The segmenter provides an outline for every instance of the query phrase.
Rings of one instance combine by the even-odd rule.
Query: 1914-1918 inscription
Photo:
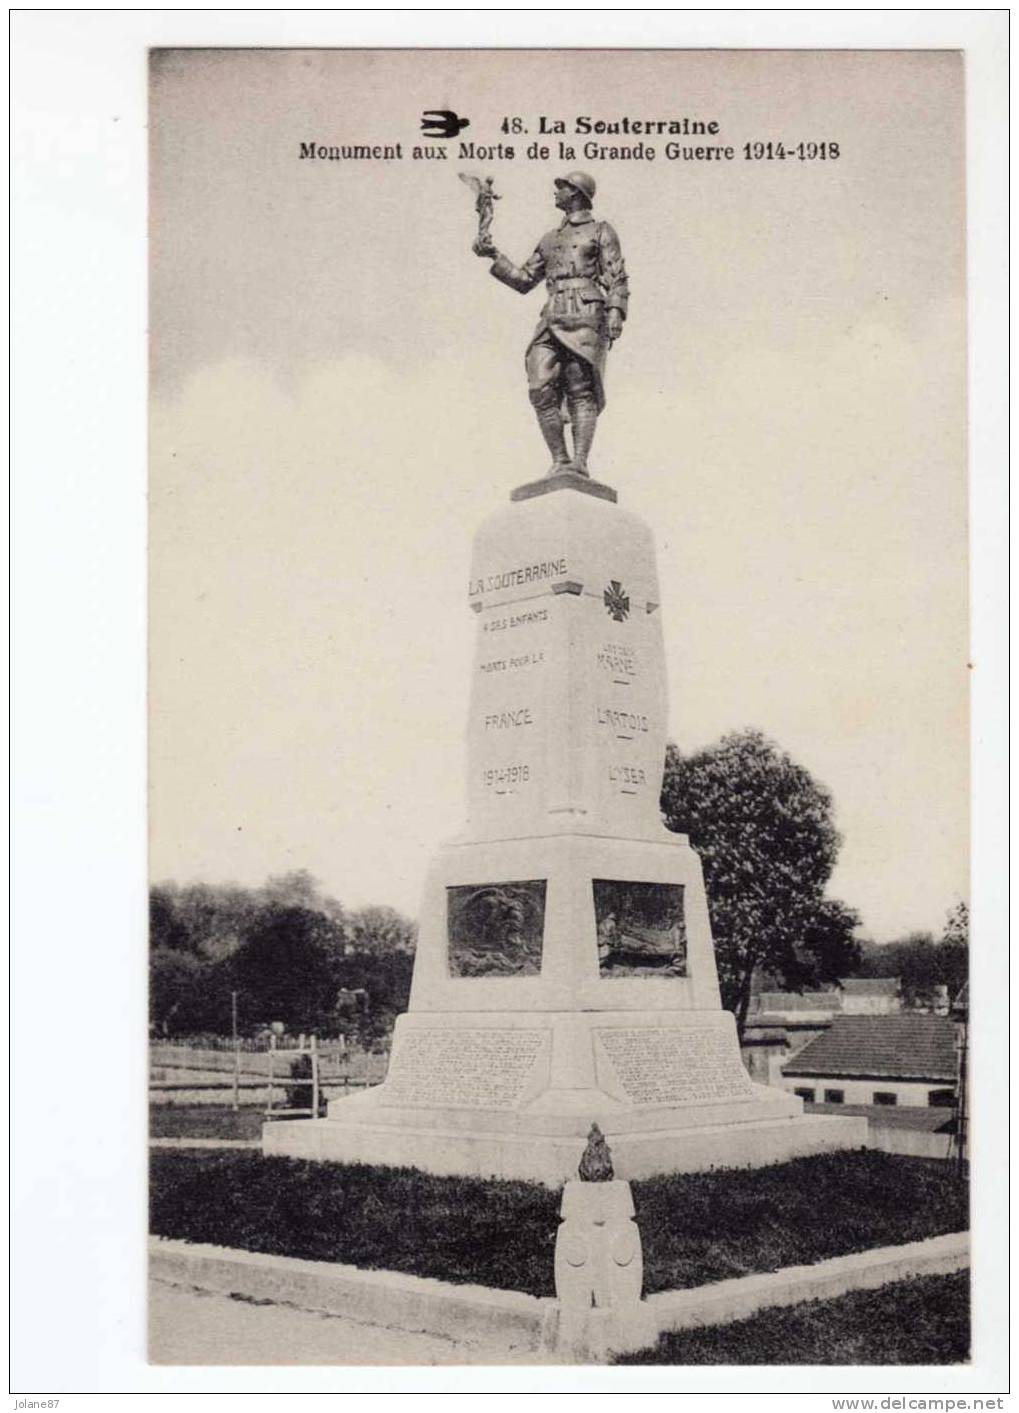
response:
[[[731,1033],[722,1030],[700,1027],[691,1029],[663,1028],[601,1029],[596,1034],[628,1099],[636,1105],[658,1105],[710,1100],[722,1100],[746,1097],[750,1084]]]
[[[411,1032],[403,1036],[394,1057],[386,1083],[386,1101],[398,1105],[431,1107],[442,1106],[482,1109],[511,1109],[521,1102],[536,1065],[548,1049],[549,1031],[537,1029],[501,1029],[497,1030],[431,1029]]]

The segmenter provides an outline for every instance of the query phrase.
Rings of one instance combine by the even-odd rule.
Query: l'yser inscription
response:
[[[687,1103],[702,1100],[724,1100],[745,1097],[752,1085],[741,1063],[732,1033],[704,1027],[678,1028],[650,1028],[604,1029],[596,1033],[628,1100],[638,1106]]]
[[[521,1102],[537,1065],[548,1049],[549,1031],[538,1029],[431,1029],[410,1032],[402,1036],[385,1083],[386,1103],[410,1107],[453,1107],[502,1110],[513,1109]]]

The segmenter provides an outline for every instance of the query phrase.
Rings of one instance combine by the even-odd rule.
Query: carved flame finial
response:
[[[586,1147],[578,1167],[578,1173],[581,1180],[587,1182],[599,1182],[612,1181],[615,1176],[610,1151],[605,1138],[596,1122],[592,1123]]]

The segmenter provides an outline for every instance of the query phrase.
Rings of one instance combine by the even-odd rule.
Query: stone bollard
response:
[[[634,1207],[629,1182],[614,1178],[605,1140],[594,1125],[580,1166],[581,1180],[565,1182],[554,1259],[555,1286],[560,1309],[557,1349],[562,1356],[577,1362],[603,1361],[614,1353],[640,1348],[654,1341],[646,1309],[642,1302],[643,1263],[639,1230],[634,1221]],[[598,1175],[584,1181],[585,1170]]]

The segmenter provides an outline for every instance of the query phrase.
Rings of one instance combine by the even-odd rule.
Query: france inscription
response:
[[[432,1107],[441,1106],[498,1110],[513,1109],[522,1101],[529,1080],[548,1049],[549,1031],[537,1029],[505,1029],[495,1030],[437,1029],[413,1031],[403,1036],[393,1058],[385,1086],[386,1102],[409,1107]]]
[[[597,1032],[598,1038],[628,1099],[638,1106],[745,1098],[750,1088],[750,1081],[741,1063],[735,1041],[730,1032],[701,1027],[688,1029],[666,1028],[604,1029]]]

